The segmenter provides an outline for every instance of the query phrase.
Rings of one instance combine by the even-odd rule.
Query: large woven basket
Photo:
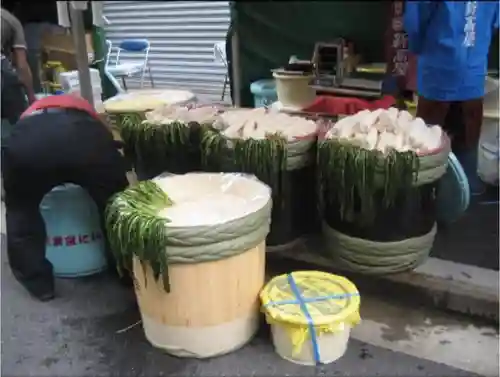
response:
[[[192,92],[177,90],[154,90],[142,90],[135,92],[120,94],[109,99],[104,102],[104,110],[107,116],[110,127],[118,132],[119,118],[121,114],[137,113],[141,115],[158,107],[164,105],[183,105],[197,100],[195,96]]]

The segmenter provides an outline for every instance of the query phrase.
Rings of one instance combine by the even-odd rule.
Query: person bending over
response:
[[[499,1],[407,1],[404,16],[404,28],[408,35],[409,48],[417,57],[417,83],[418,97],[417,115],[429,124],[437,124],[442,126],[452,138],[452,148],[465,170],[473,193],[479,193],[482,185],[477,176],[477,150],[483,116],[483,100],[489,48],[491,42],[493,30],[499,26]]]
[[[35,297],[43,301],[54,298],[54,282],[52,266],[45,256],[46,234],[44,222],[38,207],[44,196],[56,186],[68,183],[72,183],[85,188],[96,203],[101,219],[101,226],[104,227],[104,213],[107,202],[112,195],[125,189],[128,185],[124,160],[117,149],[111,134],[102,123],[90,104],[82,98],[66,95],[48,97],[37,101],[24,112],[14,128],[10,137],[2,148],[2,166],[5,195],[8,258],[11,269],[16,279]],[[114,269],[115,263],[107,246],[108,265]]]
[[[32,75],[27,58],[25,37],[22,25],[16,17],[6,10],[1,7],[1,77],[2,81],[1,90],[1,105],[2,119],[7,119],[11,124],[15,124],[26,107],[36,100],[33,88]]]

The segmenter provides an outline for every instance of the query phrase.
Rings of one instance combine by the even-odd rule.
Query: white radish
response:
[[[440,127],[438,126],[433,126],[428,129],[428,133],[427,133],[425,142],[422,144],[425,146],[422,148],[429,152],[435,150],[440,147],[442,140],[442,131]]]
[[[424,143],[427,137],[427,134],[429,129],[421,118],[417,118],[409,124],[410,129],[409,136],[410,144],[415,148],[419,148],[424,146]]]
[[[351,143],[358,146],[362,148],[366,148],[367,146],[367,144],[366,135],[362,133],[357,133],[350,139]]]
[[[395,132],[396,130],[396,123],[390,116],[388,111],[384,111],[380,113],[380,114],[377,121],[374,126],[379,132],[383,132],[386,131],[391,132]]]
[[[372,112],[365,110],[367,112],[359,116],[358,117],[357,119],[359,123],[359,127],[361,132],[367,133],[371,127],[375,124],[378,119],[380,115],[384,110],[383,109],[379,109]]]
[[[356,119],[354,118],[345,118],[345,122],[344,119],[339,122],[343,122],[342,123],[339,127],[339,132],[338,134],[340,139],[349,139],[354,133],[354,128],[356,124]]]
[[[421,118],[414,118],[408,111],[400,111],[395,108],[390,108],[386,110],[381,109],[373,111],[364,110],[354,115],[346,117],[340,120],[327,132],[326,137],[349,140],[352,143],[367,149],[375,149],[387,153],[392,149],[403,152],[412,150],[421,152],[438,148],[442,140],[442,130],[440,126],[428,127]]]
[[[399,112],[398,117],[398,121],[400,122],[405,120],[409,122],[411,122],[414,118],[408,111],[404,110],[400,111]]]
[[[374,150],[376,147],[378,139],[378,133],[376,128],[371,128],[366,137],[366,149],[370,150]]]
[[[393,139],[393,135],[389,133],[384,131],[384,132],[380,134],[379,141],[378,139],[377,149],[383,153],[386,153],[390,147],[391,144]]]
[[[398,151],[401,151],[404,145],[404,135],[400,134],[396,134],[398,135],[394,135],[393,144],[394,149]]]
[[[397,124],[399,114],[399,110],[397,108],[393,107],[392,107],[388,109],[387,109],[386,113],[391,120],[391,121],[393,124]]]

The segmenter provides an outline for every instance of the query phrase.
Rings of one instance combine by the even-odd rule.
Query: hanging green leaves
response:
[[[128,188],[124,191],[115,195],[110,201],[105,211],[105,226],[111,249],[115,256],[120,274],[124,268],[132,272],[132,260],[135,255],[144,266],[149,264],[157,281],[161,275],[165,289],[168,293],[170,289],[168,281],[167,234],[166,228],[169,220],[158,215],[159,211],[172,205],[172,202],[166,193],[153,181],[143,181],[132,187]]]
[[[186,172],[199,169],[199,148],[200,130],[201,126],[195,122],[188,124],[177,121],[161,124],[146,122],[144,114],[138,113],[124,113],[119,115],[119,128],[127,155],[131,158],[135,165],[141,164],[160,173],[166,171],[173,173],[186,173]]]
[[[392,149],[386,156],[379,151],[364,149],[341,140],[326,139],[318,144],[318,162],[320,195],[322,203],[334,201],[338,204],[341,218],[351,222],[356,222],[361,225],[368,225],[374,221],[376,214],[376,194],[382,192],[382,201],[385,208],[393,205],[397,197],[405,190],[409,190],[417,177],[418,169],[418,158],[414,152],[399,152]]]
[[[268,134],[265,139],[230,139],[224,136],[217,130],[210,127],[206,127],[203,132],[201,143],[201,150],[202,166],[207,170],[214,170],[246,173],[255,175],[259,179],[270,186],[275,197],[280,195],[284,182],[283,175],[286,171],[287,157],[287,140],[281,135],[277,133],[273,134]]]

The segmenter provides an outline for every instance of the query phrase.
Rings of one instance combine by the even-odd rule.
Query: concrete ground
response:
[[[440,312],[415,307],[401,306],[388,299],[376,299],[362,294],[361,324],[353,330],[351,340],[345,356],[335,363],[314,368],[296,365],[279,358],[273,349],[267,325],[263,324],[259,333],[247,346],[228,355],[208,360],[182,359],[172,357],[153,348],[144,337],[140,323],[140,315],[132,292],[122,287],[105,275],[82,279],[57,281],[57,298],[51,302],[42,303],[32,300],[13,278],[5,257],[5,242],[2,242],[1,279],[1,351],[3,376],[161,376],[302,376],[310,373],[327,376],[387,376],[498,376],[499,339],[497,329],[485,324],[473,323],[467,318],[446,315]],[[282,263],[269,269],[270,274],[285,272],[289,266]]]
[[[260,333],[245,347],[228,355],[208,360],[181,359],[169,356],[151,347],[144,336],[140,324],[140,315],[132,292],[120,286],[106,276],[74,280],[57,280],[57,297],[54,301],[42,303],[32,300],[13,278],[7,263],[5,252],[5,224],[2,204],[1,228],[1,336],[2,376],[135,376],[271,376],[302,376],[308,374],[327,376],[385,377],[400,376],[499,376],[499,336],[497,327],[462,317],[400,303],[395,297],[374,298],[362,292],[361,324],[353,330],[347,353],[338,362],[315,368],[296,365],[281,359],[273,350],[267,325],[262,324]],[[491,255],[491,249],[495,248],[498,271],[498,207],[476,207],[476,211],[490,211],[484,222],[470,219],[455,232],[454,244],[446,243],[449,252],[479,254],[478,250],[487,250],[481,255]],[[292,267],[283,261],[270,266],[269,274],[288,272]],[[483,238],[478,232],[483,228],[490,229],[489,235]],[[468,236],[481,242],[467,241]]]
[[[437,236],[431,255],[436,258],[498,271],[499,267],[499,208],[498,204],[499,196],[498,188],[490,187],[488,191],[480,197],[473,197],[469,208],[462,218],[458,220],[455,224],[451,224],[445,231],[440,231]]]

